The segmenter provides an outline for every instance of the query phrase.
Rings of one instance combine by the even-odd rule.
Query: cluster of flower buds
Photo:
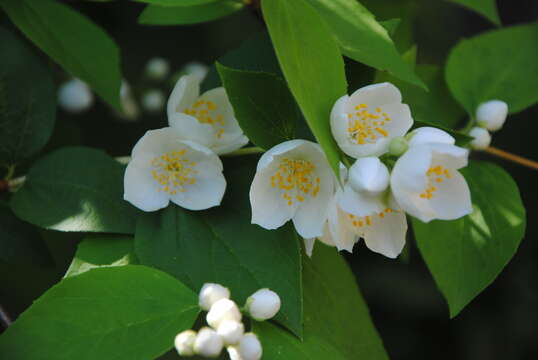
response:
[[[245,327],[242,321],[242,314],[236,303],[230,299],[230,293],[229,289],[219,284],[211,283],[205,283],[202,288],[199,295],[199,306],[207,312],[206,321],[209,326],[203,327],[197,332],[190,330],[183,331],[175,337],[175,346],[180,356],[189,356],[198,355],[211,358],[218,357],[225,346],[227,350],[231,360],[257,360],[262,358],[262,346],[257,336],[251,332],[245,333]],[[258,321],[270,319],[279,311],[281,302],[279,296],[274,292],[268,289],[260,289],[248,298],[244,309],[250,317]]]
[[[491,144],[491,136],[490,132],[494,132],[501,129],[507,117],[508,111],[508,105],[504,102],[500,100],[490,100],[479,105],[476,111],[476,116],[477,126],[473,127],[469,132],[469,136],[473,138],[471,142],[471,147],[476,150],[484,150]]]

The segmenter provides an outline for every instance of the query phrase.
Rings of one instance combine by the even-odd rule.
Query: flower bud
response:
[[[278,295],[274,292],[266,288],[257,291],[248,298],[246,304],[246,308],[249,313],[254,320],[261,321],[266,320],[274,317],[279,310],[281,305],[281,301]]]
[[[376,157],[365,157],[359,159],[350,167],[348,181],[353,189],[358,192],[365,192],[373,194],[378,194],[387,189],[389,182],[389,172],[386,166]]]
[[[211,308],[206,317],[206,320],[209,325],[216,330],[223,321],[228,320],[240,322],[242,317],[238,307],[234,302],[228,299],[224,298],[214,303]]]
[[[412,146],[431,143],[437,143],[453,145],[455,144],[455,139],[451,135],[444,131],[437,128],[431,127],[422,127],[414,130],[407,135],[408,140],[408,144],[410,147]]]
[[[496,131],[502,128],[507,116],[508,112],[508,104],[500,100],[490,100],[479,105],[476,111],[476,118],[478,125],[487,129],[490,131]]]
[[[146,70],[145,71],[147,76],[152,79],[157,80],[161,80],[165,78],[168,74],[170,69],[169,63],[166,59],[158,57],[150,59],[146,66]]]
[[[142,98],[142,105],[145,110],[149,112],[157,112],[163,109],[165,99],[163,94],[161,90],[155,89],[151,89],[144,94]]]
[[[61,85],[58,91],[58,97],[59,105],[66,111],[74,113],[78,113],[88,109],[93,103],[93,95],[87,84],[78,79],[73,79]]]
[[[238,348],[234,346],[228,346],[227,349],[230,360],[243,360],[240,355],[239,352]]]
[[[214,330],[207,327],[203,327],[198,333],[195,339],[193,348],[195,353],[202,356],[209,357],[215,357],[219,356],[223,348],[223,342],[220,336]]]
[[[226,321],[222,321],[218,327],[217,332],[221,337],[225,345],[235,345],[240,341],[244,334],[244,325],[240,322],[228,320],[224,320]]]
[[[487,148],[490,144],[491,142],[491,137],[490,133],[486,129],[479,127],[474,127],[469,131],[469,136],[473,137],[473,139],[470,143],[471,147],[476,150],[483,150]]]
[[[213,304],[219,300],[225,298],[230,298],[230,293],[229,289],[219,284],[211,283],[205,283],[201,289],[199,296],[199,305],[204,311],[209,311]]]
[[[248,333],[244,335],[239,344],[238,349],[239,354],[242,360],[257,360],[261,359],[262,355],[262,347],[260,342],[257,336],[253,333]]]
[[[409,147],[407,141],[404,137],[398,136],[400,137],[394,137],[391,141],[389,145],[389,154],[395,156],[400,156],[407,151],[408,147]]]
[[[191,330],[187,330],[178,334],[175,338],[174,344],[177,351],[180,356],[194,356],[194,351],[193,347],[197,335],[195,331]]]
[[[208,66],[198,62],[192,62],[187,64],[183,67],[182,72],[185,74],[194,76],[198,81],[198,82],[202,82],[205,78],[209,70]]]

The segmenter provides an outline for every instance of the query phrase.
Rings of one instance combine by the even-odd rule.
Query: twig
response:
[[[490,146],[483,151],[498,157],[530,168],[538,171],[538,162],[516,155],[494,147]]]

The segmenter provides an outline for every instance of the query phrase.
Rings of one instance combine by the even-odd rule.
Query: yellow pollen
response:
[[[187,151],[185,150],[179,150],[166,153],[151,160],[150,165],[152,166],[151,173],[152,176],[159,186],[158,191],[163,191],[175,196],[176,192],[185,192],[188,185],[196,184],[196,177],[197,171],[195,170],[196,162],[190,161],[185,155]]]
[[[382,111],[381,107],[376,107],[373,112],[368,110],[368,104],[359,104],[354,107],[357,112],[347,114],[348,120],[348,125],[347,130],[350,137],[351,141],[359,145],[375,143],[379,137],[389,137],[389,132],[384,128],[386,121],[391,120],[386,113]]]
[[[309,161],[305,160],[290,159],[284,158],[281,161],[275,174],[271,176],[271,186],[279,190],[289,206],[293,205],[295,200],[299,202],[304,202],[307,196],[316,197],[320,189],[320,178],[314,178],[316,166]]]
[[[434,193],[439,189],[433,185],[435,183],[439,185],[446,179],[443,178],[450,179],[451,177],[450,170],[440,165],[435,166],[431,166],[426,172],[427,178],[427,182],[426,189],[421,193],[419,195],[420,198],[428,200],[434,197]]]
[[[209,124],[213,126],[216,130],[215,135],[217,138],[221,138],[224,132],[224,124],[225,124],[223,115],[218,113],[218,106],[214,102],[207,100],[199,99],[189,108],[185,108],[183,112],[196,118],[197,118],[200,123]]]

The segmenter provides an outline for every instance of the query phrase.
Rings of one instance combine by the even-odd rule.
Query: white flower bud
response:
[[[207,327],[203,327],[198,333],[194,342],[194,352],[199,355],[207,357],[215,357],[219,356],[223,348],[223,343],[222,338],[218,335],[216,331]]]
[[[399,137],[394,137],[391,141],[389,145],[389,154],[395,156],[400,156],[407,151],[408,147],[408,143],[406,139],[401,136],[397,136]]]
[[[243,360],[241,356],[237,347],[233,346],[228,346],[227,349],[230,360]]]
[[[158,57],[150,59],[146,66],[146,74],[149,78],[157,80],[161,80],[165,78],[168,74],[170,69],[169,63],[166,59]]]
[[[239,354],[242,360],[257,360],[261,359],[262,355],[262,346],[257,336],[253,333],[248,333],[244,335],[239,344],[238,349]]]
[[[175,338],[174,344],[177,351],[180,356],[194,356],[194,350],[193,346],[197,335],[195,331],[191,330],[187,330],[178,334]]]
[[[198,81],[198,82],[202,82],[205,78],[209,70],[208,66],[198,62],[192,62],[187,64],[183,67],[182,72],[185,74],[194,76]]]
[[[87,84],[78,79],[73,79],[61,85],[58,91],[58,97],[59,105],[65,110],[69,112],[76,113],[89,109],[93,103],[94,98],[92,93]]]
[[[376,157],[365,157],[359,159],[350,167],[348,181],[353,189],[358,192],[364,192],[374,194],[378,194],[386,190],[388,186],[390,177],[387,167]]]
[[[246,308],[249,313],[254,320],[261,321],[266,320],[274,317],[279,310],[281,305],[281,301],[278,295],[274,292],[266,288],[257,291],[248,298],[246,304]]]
[[[243,323],[229,320],[226,320],[221,322],[217,329],[217,332],[221,337],[225,345],[235,345],[240,341],[244,334],[244,327]]]
[[[132,94],[131,88],[129,84],[126,80],[122,80],[120,91],[120,97],[121,105],[123,112],[121,115],[123,117],[130,120],[135,120],[139,114],[139,108]]]
[[[483,150],[487,148],[490,144],[491,142],[491,137],[490,133],[486,129],[479,127],[474,127],[469,131],[469,136],[473,137],[473,139],[470,143],[471,147],[476,150]]]
[[[408,140],[408,144],[410,147],[413,146],[425,144],[437,143],[453,145],[455,144],[455,139],[451,135],[444,131],[437,128],[431,127],[422,127],[414,130],[407,135]]]
[[[479,105],[476,111],[476,118],[478,125],[487,129],[490,131],[496,131],[502,128],[507,116],[508,112],[508,104],[500,100],[490,100]]]
[[[213,304],[219,300],[225,298],[230,298],[230,293],[229,289],[219,284],[211,283],[205,283],[201,289],[199,296],[199,305],[204,311],[209,311]]]
[[[157,112],[163,109],[164,105],[165,98],[161,90],[155,89],[151,89],[146,92],[143,96],[142,101],[142,107],[149,112]]]
[[[240,322],[242,317],[241,313],[235,302],[225,298],[223,298],[214,303],[211,308],[206,317],[206,320],[209,325],[216,330],[223,321],[228,320]]]

